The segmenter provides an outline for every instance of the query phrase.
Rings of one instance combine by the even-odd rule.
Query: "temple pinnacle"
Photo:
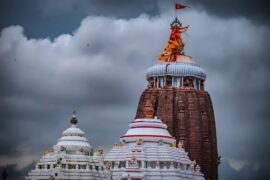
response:
[[[73,111],[73,114],[71,120],[70,119],[71,124],[72,124],[76,125],[78,122],[77,118],[76,117],[76,111]]]
[[[159,60],[162,61],[168,62],[172,62],[176,61],[178,55],[184,55],[184,43],[181,36],[182,34],[182,33],[186,32],[189,26],[182,26],[182,23],[178,20],[177,16],[171,24],[171,32],[170,37],[163,52],[160,55]]]

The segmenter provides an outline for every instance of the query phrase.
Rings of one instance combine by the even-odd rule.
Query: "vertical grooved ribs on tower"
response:
[[[200,91],[190,88],[173,88],[150,88],[145,90],[141,96],[138,107],[136,118],[143,118],[143,108],[147,100],[151,100],[154,110],[154,116],[158,116],[162,121],[168,125],[168,131],[178,140],[184,140],[184,146],[191,159],[194,160],[201,165],[202,171],[205,175],[206,179],[216,180],[218,179],[217,168],[218,167],[217,160],[218,157],[217,152],[216,132],[214,114],[210,97],[206,91]]]

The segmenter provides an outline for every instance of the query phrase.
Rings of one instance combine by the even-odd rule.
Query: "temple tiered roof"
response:
[[[126,134],[119,139],[123,141],[131,143],[135,143],[138,139],[140,139],[144,140],[144,142],[156,142],[161,141],[164,143],[170,144],[176,141],[175,140],[175,139],[171,136],[167,130],[167,125],[163,124],[161,120],[157,118],[153,119],[149,118],[144,118],[146,119],[136,119],[128,126],[130,127]]]
[[[75,125],[79,122],[78,121],[75,114],[73,114],[71,120],[71,127],[67,129],[63,132],[63,136],[59,139],[57,144],[54,146],[54,150],[61,150],[61,148],[65,148],[67,151],[71,152],[82,151],[86,153],[88,153],[91,151],[91,147],[88,141],[84,136],[85,133]]]
[[[204,180],[203,174],[198,170],[199,166],[195,169],[195,162],[191,161],[182,146],[182,141],[176,148],[176,141],[167,130],[167,126],[159,118],[142,118],[140,119],[135,119],[129,126],[129,128],[125,135],[120,138],[120,143],[116,144],[109,153],[105,156],[105,160],[110,166],[113,179],[124,179],[126,178],[146,180],[177,180],[181,179],[184,180]],[[147,115],[151,116],[150,112],[144,112]],[[148,111],[148,108],[144,108]]]

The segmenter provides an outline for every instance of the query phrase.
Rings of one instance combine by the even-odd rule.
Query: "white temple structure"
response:
[[[98,152],[94,153],[88,141],[84,136],[84,132],[76,126],[78,122],[74,112],[71,121],[72,126],[63,132],[63,136],[59,139],[57,144],[53,148],[49,150],[45,150],[44,154],[37,164],[35,165],[35,169],[31,170],[26,178],[28,180],[46,180],[50,179],[52,180],[56,179],[67,180],[100,180],[111,179],[109,171],[104,170],[103,155],[103,150],[98,150]]]
[[[146,118],[140,119],[136,119],[129,125],[129,129],[124,136],[120,137],[120,143],[115,145],[110,152],[106,155],[104,160],[111,170],[113,180],[204,180],[203,174],[200,171],[200,166],[195,164],[197,162],[189,160],[188,153],[182,148],[183,142],[179,141],[178,147],[176,147],[176,140],[170,134],[167,129],[167,125],[163,123],[159,118]]]

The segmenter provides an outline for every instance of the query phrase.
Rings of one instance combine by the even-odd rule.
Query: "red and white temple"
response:
[[[167,125],[157,118],[151,118],[151,107],[145,107],[145,113],[146,117],[137,119],[132,121],[127,132],[120,139],[120,143],[116,144],[109,153],[105,156],[104,160],[111,171],[112,179],[117,180],[204,180],[203,174],[200,171],[200,166],[196,165],[195,161],[190,160],[187,153],[182,146],[182,141],[179,142],[177,147],[175,138],[171,136],[167,129]]]

